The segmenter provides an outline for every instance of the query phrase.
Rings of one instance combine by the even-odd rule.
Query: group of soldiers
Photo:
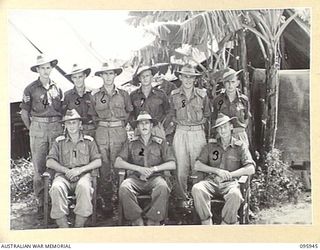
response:
[[[212,100],[208,98],[206,90],[195,87],[195,81],[203,75],[188,63],[174,73],[182,83],[179,88],[169,81],[157,86],[153,86],[153,77],[159,70],[154,66],[141,66],[133,77],[141,86],[130,94],[115,86],[114,80],[124,69],[110,63],[103,63],[101,69],[93,73],[104,81],[100,89],[90,92],[86,89],[85,80],[91,72],[91,68],[83,68],[74,63],[71,71],[65,75],[74,84],[74,88],[63,94],[61,90],[50,78],[50,73],[59,61],[41,54],[31,69],[40,76],[25,88],[21,105],[22,119],[29,130],[31,152],[34,169],[34,191],[39,199],[39,212],[43,206],[43,186],[42,175],[48,167],[56,172],[49,192],[52,205],[50,216],[54,219],[59,227],[70,227],[67,221],[68,209],[67,195],[70,190],[75,192],[77,202],[74,211],[76,215],[74,227],[83,227],[93,210],[91,199],[93,192],[90,171],[99,168],[98,190],[99,202],[103,213],[108,214],[112,212],[115,195],[121,204],[125,219],[131,221],[132,225],[145,225],[142,217],[143,209],[138,205],[137,195],[141,193],[151,193],[150,209],[145,213],[148,225],[159,225],[166,217],[171,187],[164,178],[164,170],[175,170],[176,184],[174,195],[177,199],[177,207],[184,207],[191,193],[196,211],[203,224],[212,225],[212,217],[210,200],[213,195],[218,194],[222,195],[226,202],[222,212],[222,223],[233,224],[237,222],[237,212],[243,199],[239,189],[237,178],[243,175],[252,175],[255,171],[255,165],[248,148],[249,144],[246,129],[250,116],[249,99],[238,90],[239,82],[236,70],[228,68],[222,76],[224,90]],[[118,169],[126,169],[127,177],[118,188]],[[189,188],[188,179],[191,174],[199,175],[201,181]],[[134,132],[134,137],[128,137],[127,128],[129,123]],[[208,138],[207,130],[215,130],[212,138]]]

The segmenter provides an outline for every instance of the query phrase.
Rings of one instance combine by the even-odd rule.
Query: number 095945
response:
[[[305,249],[318,249],[318,244],[314,244],[306,243],[304,244],[300,244],[300,246],[299,244],[300,248]]]

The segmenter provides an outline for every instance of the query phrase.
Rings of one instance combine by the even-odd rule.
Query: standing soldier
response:
[[[153,134],[162,138],[165,138],[165,128],[169,122],[166,118],[170,107],[169,103],[168,98],[165,93],[161,90],[157,88],[153,88],[152,85],[153,76],[157,73],[157,68],[150,66],[143,66],[139,68],[135,78],[138,78],[141,83],[141,87],[130,94],[130,96],[134,109],[130,120],[136,119],[140,112],[144,111],[148,112],[151,116],[159,122],[158,125],[153,127]]]
[[[179,206],[183,207],[186,205],[185,201],[187,198],[187,182],[190,171],[194,172],[194,166],[195,160],[198,156],[202,148],[206,144],[206,140],[204,126],[210,114],[209,101],[205,90],[199,89],[194,86],[196,77],[202,75],[196,72],[195,68],[188,64],[187,64],[182,67],[181,71],[174,72],[178,76],[182,83],[180,88],[173,90],[170,98],[171,112],[173,117],[173,121],[177,124],[173,142],[173,146],[175,151],[177,162],[177,167],[178,191],[177,196],[180,201]]]
[[[237,139],[242,141],[245,145],[249,146],[248,135],[247,137],[246,129],[248,125],[250,116],[251,118],[249,101],[246,95],[241,94],[238,88],[240,82],[237,76],[240,71],[237,72],[229,67],[226,72],[223,74],[222,78],[225,91],[220,94],[216,98],[213,102],[213,123],[217,118],[219,113],[222,113],[230,117],[234,117],[238,118],[232,121],[233,127],[233,136]]]
[[[73,82],[74,88],[67,91],[64,95],[64,99],[62,104],[63,114],[65,114],[66,110],[75,109],[82,118],[82,127],[83,133],[94,137],[95,127],[91,117],[88,113],[89,107],[91,103],[91,93],[86,89],[85,84],[85,78],[89,76],[91,69],[89,68],[81,68],[78,64],[74,64],[70,73],[66,74],[66,76],[69,80]]]
[[[52,59],[42,54],[37,57],[37,63],[31,67],[31,71],[35,72],[39,74],[39,78],[27,86],[24,91],[21,106],[21,117],[25,125],[29,129],[30,139],[30,145],[32,158],[32,162],[34,167],[33,186],[35,194],[38,198],[39,204],[38,210],[39,214],[42,214],[43,206],[43,192],[44,184],[42,179],[42,175],[46,168],[46,157],[56,137],[62,133],[62,127],[59,122],[62,116],[61,103],[62,97],[63,97],[61,89],[50,79],[50,74],[53,68],[57,65],[58,61],[57,59]]]
[[[127,133],[125,127],[128,120],[129,114],[133,109],[130,98],[127,92],[116,87],[114,83],[115,77],[122,73],[122,69],[113,65],[107,63],[103,63],[102,68],[94,74],[103,79],[103,85],[98,92],[93,95],[89,113],[97,125],[95,137],[101,154],[103,163],[100,169],[100,177],[98,183],[98,192],[100,197],[102,209],[105,215],[112,213],[113,209],[112,196],[117,194],[118,180],[118,176],[113,167],[115,159],[127,137]]]

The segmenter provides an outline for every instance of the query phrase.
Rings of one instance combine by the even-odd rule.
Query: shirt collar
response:
[[[111,94],[115,95],[113,94],[118,94],[119,93],[119,89],[114,85],[113,93]],[[104,93],[108,93],[105,87],[104,88],[104,84],[100,89],[100,91]]]
[[[229,145],[228,144],[227,149],[228,147],[232,147],[232,149],[235,145],[235,142],[236,140],[232,135],[231,138]],[[223,148],[221,140],[221,138],[218,138],[217,141],[219,145],[219,146]]]
[[[37,86],[42,86],[43,88],[43,85],[41,81],[40,80],[40,76],[37,80]],[[49,87],[51,87],[52,85],[56,85],[55,84],[50,78],[49,81]]]
[[[180,95],[182,95],[186,96],[186,94],[182,86],[179,88],[180,92],[179,90]],[[192,98],[196,95],[196,92],[195,87],[193,87],[191,95],[191,99]]]
[[[65,137],[66,135],[66,142],[71,141],[71,138],[67,132],[66,131]],[[84,141],[83,133],[81,131],[80,134],[79,141]]]
[[[75,86],[72,90],[72,93],[75,94],[79,95],[79,94],[76,89],[76,88]],[[86,87],[84,90],[84,94],[88,93],[89,91]]]

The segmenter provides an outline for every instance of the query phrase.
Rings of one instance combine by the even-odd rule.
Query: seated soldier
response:
[[[68,203],[67,198],[69,190],[74,191],[76,196],[76,205],[73,212],[76,214],[75,227],[83,227],[87,219],[93,212],[93,207],[91,202],[93,193],[91,181],[91,175],[90,171],[101,166],[101,155],[99,154],[97,146],[93,138],[87,135],[83,135],[80,130],[81,124],[81,118],[75,109],[68,110],[62,121],[65,125],[67,134],[57,137],[47,157],[47,167],[51,169],[55,170],[55,176],[49,193],[52,201],[51,218],[56,220],[57,225],[61,228],[69,227],[66,216],[68,213]]]
[[[151,206],[145,215],[148,218],[147,225],[160,225],[160,221],[164,220],[166,215],[166,210],[170,192],[170,188],[165,180],[162,176],[164,170],[173,170],[176,168],[175,159],[172,151],[164,139],[151,135],[152,126],[156,125],[156,120],[151,117],[147,112],[143,111],[139,115],[136,120],[132,122],[133,128],[137,126],[140,134],[131,141],[127,141],[124,145],[115,162],[115,168],[119,168],[128,170],[128,178],[124,180],[119,189],[119,198],[124,211],[124,216],[127,220],[131,221],[133,226],[143,226],[142,211],[138,203],[136,195],[142,193],[151,193]]]
[[[230,118],[223,114],[219,114],[214,127],[220,137],[217,142],[207,144],[202,150],[195,164],[195,170],[203,172],[208,174],[206,178],[193,186],[192,190],[192,194],[196,211],[200,218],[203,225],[212,225],[212,220],[211,205],[210,201],[214,194],[217,195],[222,195],[225,201],[225,204],[222,210],[222,224],[235,224],[237,221],[237,212],[243,200],[238,183],[237,178],[243,175],[252,175],[255,171],[255,163],[252,158],[247,146],[243,142],[232,137],[232,132],[233,126],[231,122],[234,118]]]

